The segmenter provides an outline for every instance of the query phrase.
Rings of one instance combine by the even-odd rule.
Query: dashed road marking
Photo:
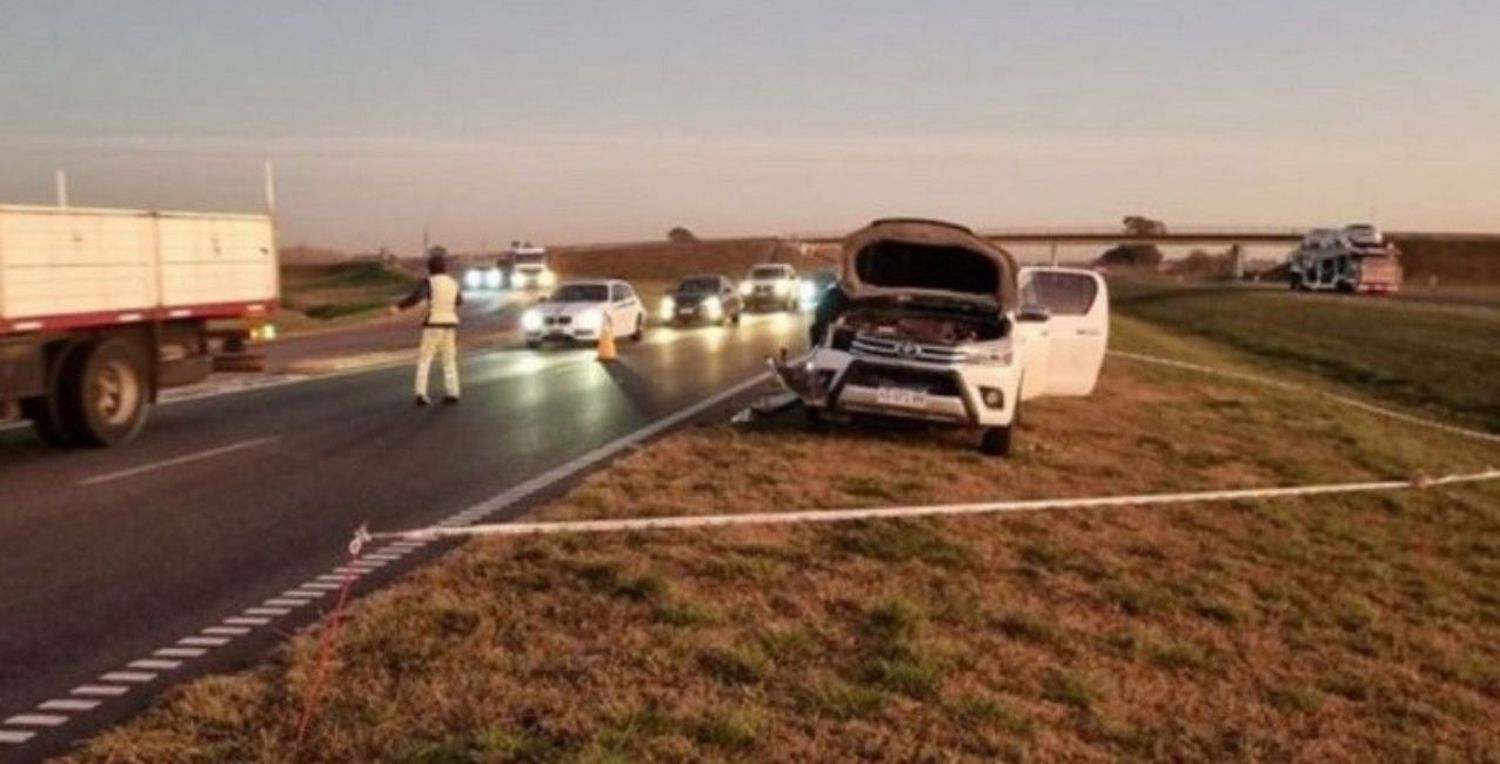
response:
[[[17,745],[24,743],[35,737],[36,733],[28,731],[21,731],[0,729],[0,743],[6,744]]]
[[[90,486],[111,482],[219,456],[230,453],[273,443],[279,440],[279,436],[270,436],[237,442],[224,446],[114,472],[102,474],[79,481],[79,486]]]
[[[99,679],[109,682],[144,683],[150,682],[156,679],[157,674],[148,672],[117,671],[103,674]]]
[[[286,607],[276,606],[270,607],[259,607],[249,608],[244,611],[248,616],[283,616],[288,614],[292,611]]]
[[[300,607],[308,603],[306,600],[299,599],[275,598],[264,601],[267,606],[275,608],[287,608]]]
[[[231,641],[228,637],[214,636],[193,636],[180,639],[177,644],[186,646],[201,647],[217,647],[225,645]]]
[[[67,711],[76,712],[92,710],[103,702],[99,700],[75,699],[54,699],[42,703],[38,706],[38,710],[49,711]]]
[[[268,617],[256,617],[234,616],[225,618],[223,623],[233,625],[256,626],[261,626],[269,624],[272,619]]]
[[[1,723],[16,726],[29,726],[52,727],[58,726],[68,721],[69,716],[54,714],[21,714],[7,718]]]
[[[124,694],[129,691],[129,687],[118,685],[80,685],[70,690],[70,694],[83,696],[100,697],[116,697]]]
[[[315,590],[315,594],[322,596],[328,592],[338,590],[342,588],[344,584],[318,581],[314,581],[303,585],[305,589]]]
[[[249,633],[252,630],[247,626],[218,626],[205,628],[202,633],[206,635],[221,636],[241,636]]]
[[[128,668],[137,669],[162,671],[175,669],[181,666],[181,660],[151,659],[141,659],[133,661],[127,665]]]
[[[327,595],[325,591],[317,590],[306,588],[283,592],[282,597],[289,599],[303,600],[317,599]]]
[[[208,652],[206,649],[195,647],[168,647],[155,650],[152,655],[165,658],[193,658],[200,657]]]

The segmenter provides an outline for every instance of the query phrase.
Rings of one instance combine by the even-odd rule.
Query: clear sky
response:
[[[516,238],[561,242],[656,238],[678,223],[706,235],[843,230],[884,214],[950,217],[976,226],[1110,224],[1135,211],[1178,223],[1315,224],[1373,218],[1389,228],[1500,229],[1500,3],[1390,0],[1116,0],[600,1],[486,1],[0,0],[0,202],[50,202],[53,168],[68,168],[74,204],[199,209],[257,209],[261,160],[277,163],[283,239],[355,248],[413,247],[423,228],[459,249]]]

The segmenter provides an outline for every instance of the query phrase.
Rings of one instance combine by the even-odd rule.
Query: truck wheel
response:
[[[99,446],[115,445],[132,439],[144,425],[150,396],[150,386],[145,363],[132,345],[121,339],[109,339],[86,345],[76,353],[62,379],[61,410],[82,443]]]
[[[22,401],[23,416],[30,420],[37,435],[47,445],[56,448],[69,448],[78,444],[80,439],[75,428],[71,425],[69,417],[64,415],[64,402],[62,390],[62,382],[80,349],[79,345],[73,344],[62,349],[52,361],[47,371],[48,381],[46,395]]]
[[[1013,426],[985,428],[981,436],[980,449],[982,453],[993,456],[1007,456],[1011,453]]]
[[[1289,279],[1288,283],[1291,291],[1301,291],[1303,288],[1302,280],[1299,275],[1293,274]]]

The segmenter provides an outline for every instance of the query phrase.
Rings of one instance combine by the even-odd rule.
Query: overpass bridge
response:
[[[1118,227],[1025,227],[980,230],[976,233],[998,244],[1027,245],[1087,245],[1148,244],[1186,246],[1205,245],[1279,245],[1296,246],[1311,228],[1305,227],[1260,227],[1205,226],[1201,227],[1173,227],[1162,233],[1144,235],[1127,232]],[[1386,238],[1403,241],[1431,241],[1500,243],[1500,233],[1477,233],[1422,231],[1385,231]],[[811,244],[838,244],[843,235],[819,234],[787,234],[786,240]]]

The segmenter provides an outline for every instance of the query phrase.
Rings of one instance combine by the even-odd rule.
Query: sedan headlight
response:
[[[600,310],[591,310],[579,314],[573,318],[573,323],[575,326],[585,330],[596,331],[602,327],[603,323],[603,312]]]
[[[476,270],[470,270],[465,273],[464,280],[465,286],[471,289],[478,289],[482,284],[483,278],[483,274]]]
[[[523,330],[527,332],[535,332],[541,330],[543,323],[543,317],[541,311],[536,309],[530,309],[523,313],[521,322]]]
[[[668,321],[673,317],[676,306],[674,298],[670,296],[666,296],[661,301],[659,309],[659,317],[664,321]]]
[[[722,302],[718,296],[710,296],[703,300],[702,304],[702,308],[706,316],[711,320],[716,320],[722,317],[723,313],[723,307]]]

